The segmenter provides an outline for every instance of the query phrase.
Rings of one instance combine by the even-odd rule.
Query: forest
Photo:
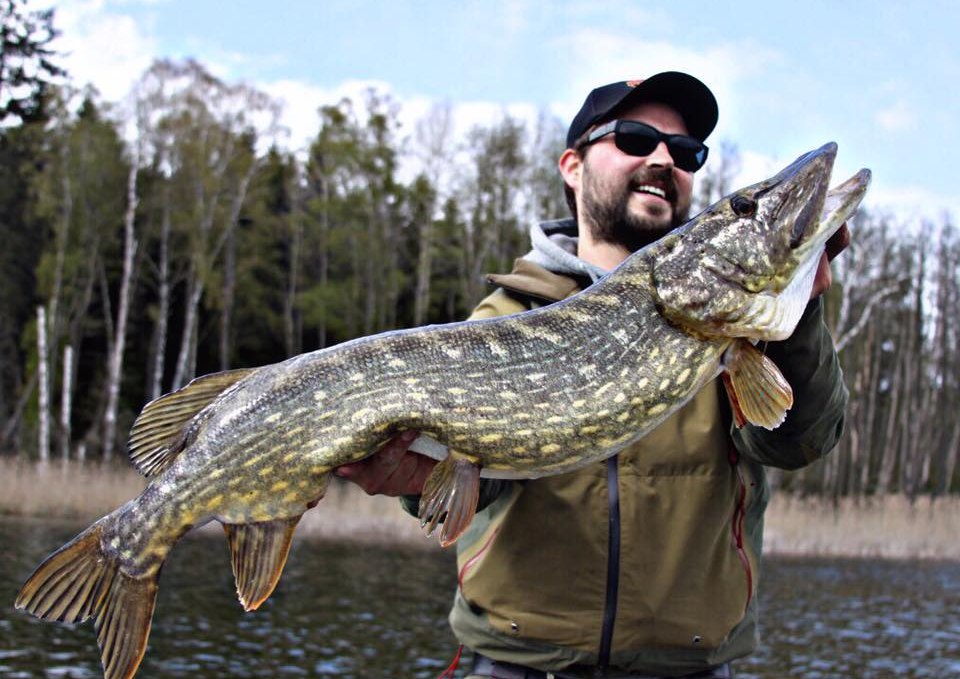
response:
[[[27,11],[19,0],[2,0],[3,54],[0,58],[0,357],[0,455],[48,461],[59,459],[108,464],[122,459],[126,433],[143,404],[208,372],[261,365],[375,332],[462,319],[489,290],[483,274],[507,270],[528,249],[528,225],[568,214],[555,162],[564,145],[565,122],[543,112],[533,123],[503,113],[498,120],[457,135],[451,104],[439,102],[409,129],[403,128],[399,103],[381,91],[319,108],[309,148],[289,149],[280,122],[281,104],[248,83],[224,81],[197,61],[158,60],[144,73],[123,103],[104,102],[95,90],[73,85],[48,45],[56,33],[53,12]],[[928,222],[862,210],[851,224],[853,243],[834,263],[834,284],[826,297],[827,313],[851,395],[845,433],[837,451],[803,471],[774,475],[782,489],[830,498],[899,494],[937,496],[960,493],[960,350],[960,238],[949,214]],[[696,178],[695,212],[730,191],[740,163],[734,142],[715,142],[712,159]]]

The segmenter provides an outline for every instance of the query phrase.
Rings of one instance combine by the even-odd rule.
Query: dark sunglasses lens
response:
[[[668,144],[668,148],[672,156],[677,167],[690,172],[700,169],[706,161],[708,150],[706,146],[694,138],[688,137],[672,137]]]
[[[636,156],[646,156],[653,152],[659,142],[659,134],[654,128],[640,124],[627,125],[622,123],[615,133],[615,143],[618,149],[629,155]]]
[[[638,156],[646,156],[653,152],[662,138],[666,139],[670,153],[677,167],[686,171],[692,172],[701,168],[706,161],[708,149],[705,145],[695,138],[683,135],[666,135],[662,137],[658,130],[645,124],[631,121],[621,121],[617,127],[615,135],[615,143],[618,149],[629,155]]]

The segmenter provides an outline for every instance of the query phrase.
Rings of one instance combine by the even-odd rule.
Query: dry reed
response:
[[[56,461],[43,465],[0,457],[0,515],[8,515],[66,519],[80,524],[90,522],[120,506],[140,493],[145,484],[144,479],[131,467]],[[334,479],[317,509],[306,513],[297,531],[298,537],[310,536],[382,544],[402,544],[433,548],[437,541],[424,539],[417,521],[401,510],[398,499],[380,496],[370,497],[351,484]]]
[[[821,499],[776,494],[767,511],[765,525],[765,553],[774,554],[960,559],[960,498],[919,499],[912,503],[901,495],[881,498],[842,499],[837,505]],[[78,523],[89,522],[110,511],[138,494],[145,482],[131,467],[53,462],[45,466],[0,458],[0,514],[69,519]],[[395,498],[367,496],[355,486],[335,479],[317,510],[307,512],[298,530],[297,537],[316,537],[351,540],[365,543],[394,544],[436,549],[436,540],[427,540],[421,534],[417,521],[403,512]]]

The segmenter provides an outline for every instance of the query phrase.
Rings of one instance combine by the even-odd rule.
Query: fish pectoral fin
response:
[[[128,679],[135,674],[145,652],[156,600],[158,569],[145,578],[131,578],[120,569],[118,561],[104,552],[101,546],[102,527],[99,521],[52,555],[38,567],[21,589],[15,605],[41,619],[72,623],[94,618],[105,679]]]
[[[239,600],[246,611],[255,610],[269,597],[277,585],[288,556],[294,531],[302,515],[291,518],[244,524],[223,524],[227,536]]]
[[[773,361],[746,340],[736,340],[725,352],[723,362],[724,366],[723,380],[732,408],[736,425],[742,428],[747,422],[771,430],[776,428],[785,420],[787,411],[793,406],[793,395],[791,387]]]
[[[128,446],[131,463],[145,476],[149,477],[159,474],[169,466],[184,447],[186,430],[185,426],[206,406],[227,389],[254,371],[254,369],[240,369],[215,373],[197,378],[181,389],[156,399],[145,406],[133,425]]]
[[[454,543],[470,524],[475,514],[479,495],[480,467],[476,458],[451,450],[449,455],[435,466],[424,486],[419,507],[419,517],[427,535],[431,535],[439,523],[443,523],[440,535],[440,543],[443,548]]]

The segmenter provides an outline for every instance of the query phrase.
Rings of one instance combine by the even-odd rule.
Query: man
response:
[[[751,652],[756,644],[757,591],[763,513],[769,495],[762,465],[798,468],[829,452],[839,438],[847,395],[833,346],[823,322],[819,295],[830,285],[829,266],[824,258],[811,301],[791,339],[765,346],[795,391],[795,406],[779,429],[733,428],[727,401],[713,382],[659,427],[616,457],[573,473],[524,482],[483,481],[477,517],[458,543],[460,583],[449,620],[456,635],[475,655],[470,677],[732,677],[730,662]],[[717,122],[717,104],[707,86],[689,75],[668,71],[642,81],[616,83],[593,90],[571,124],[559,165],[574,218],[540,225],[532,230],[534,249],[507,275],[489,277],[499,288],[478,306],[471,318],[483,318],[521,311],[569,296],[688,219],[694,174],[707,155],[703,143]],[[417,494],[434,462],[405,450],[416,434],[407,432],[378,454],[338,472],[372,493]],[[849,237],[844,227],[828,248],[841,251]],[[406,497],[408,508],[415,512],[415,498]]]

